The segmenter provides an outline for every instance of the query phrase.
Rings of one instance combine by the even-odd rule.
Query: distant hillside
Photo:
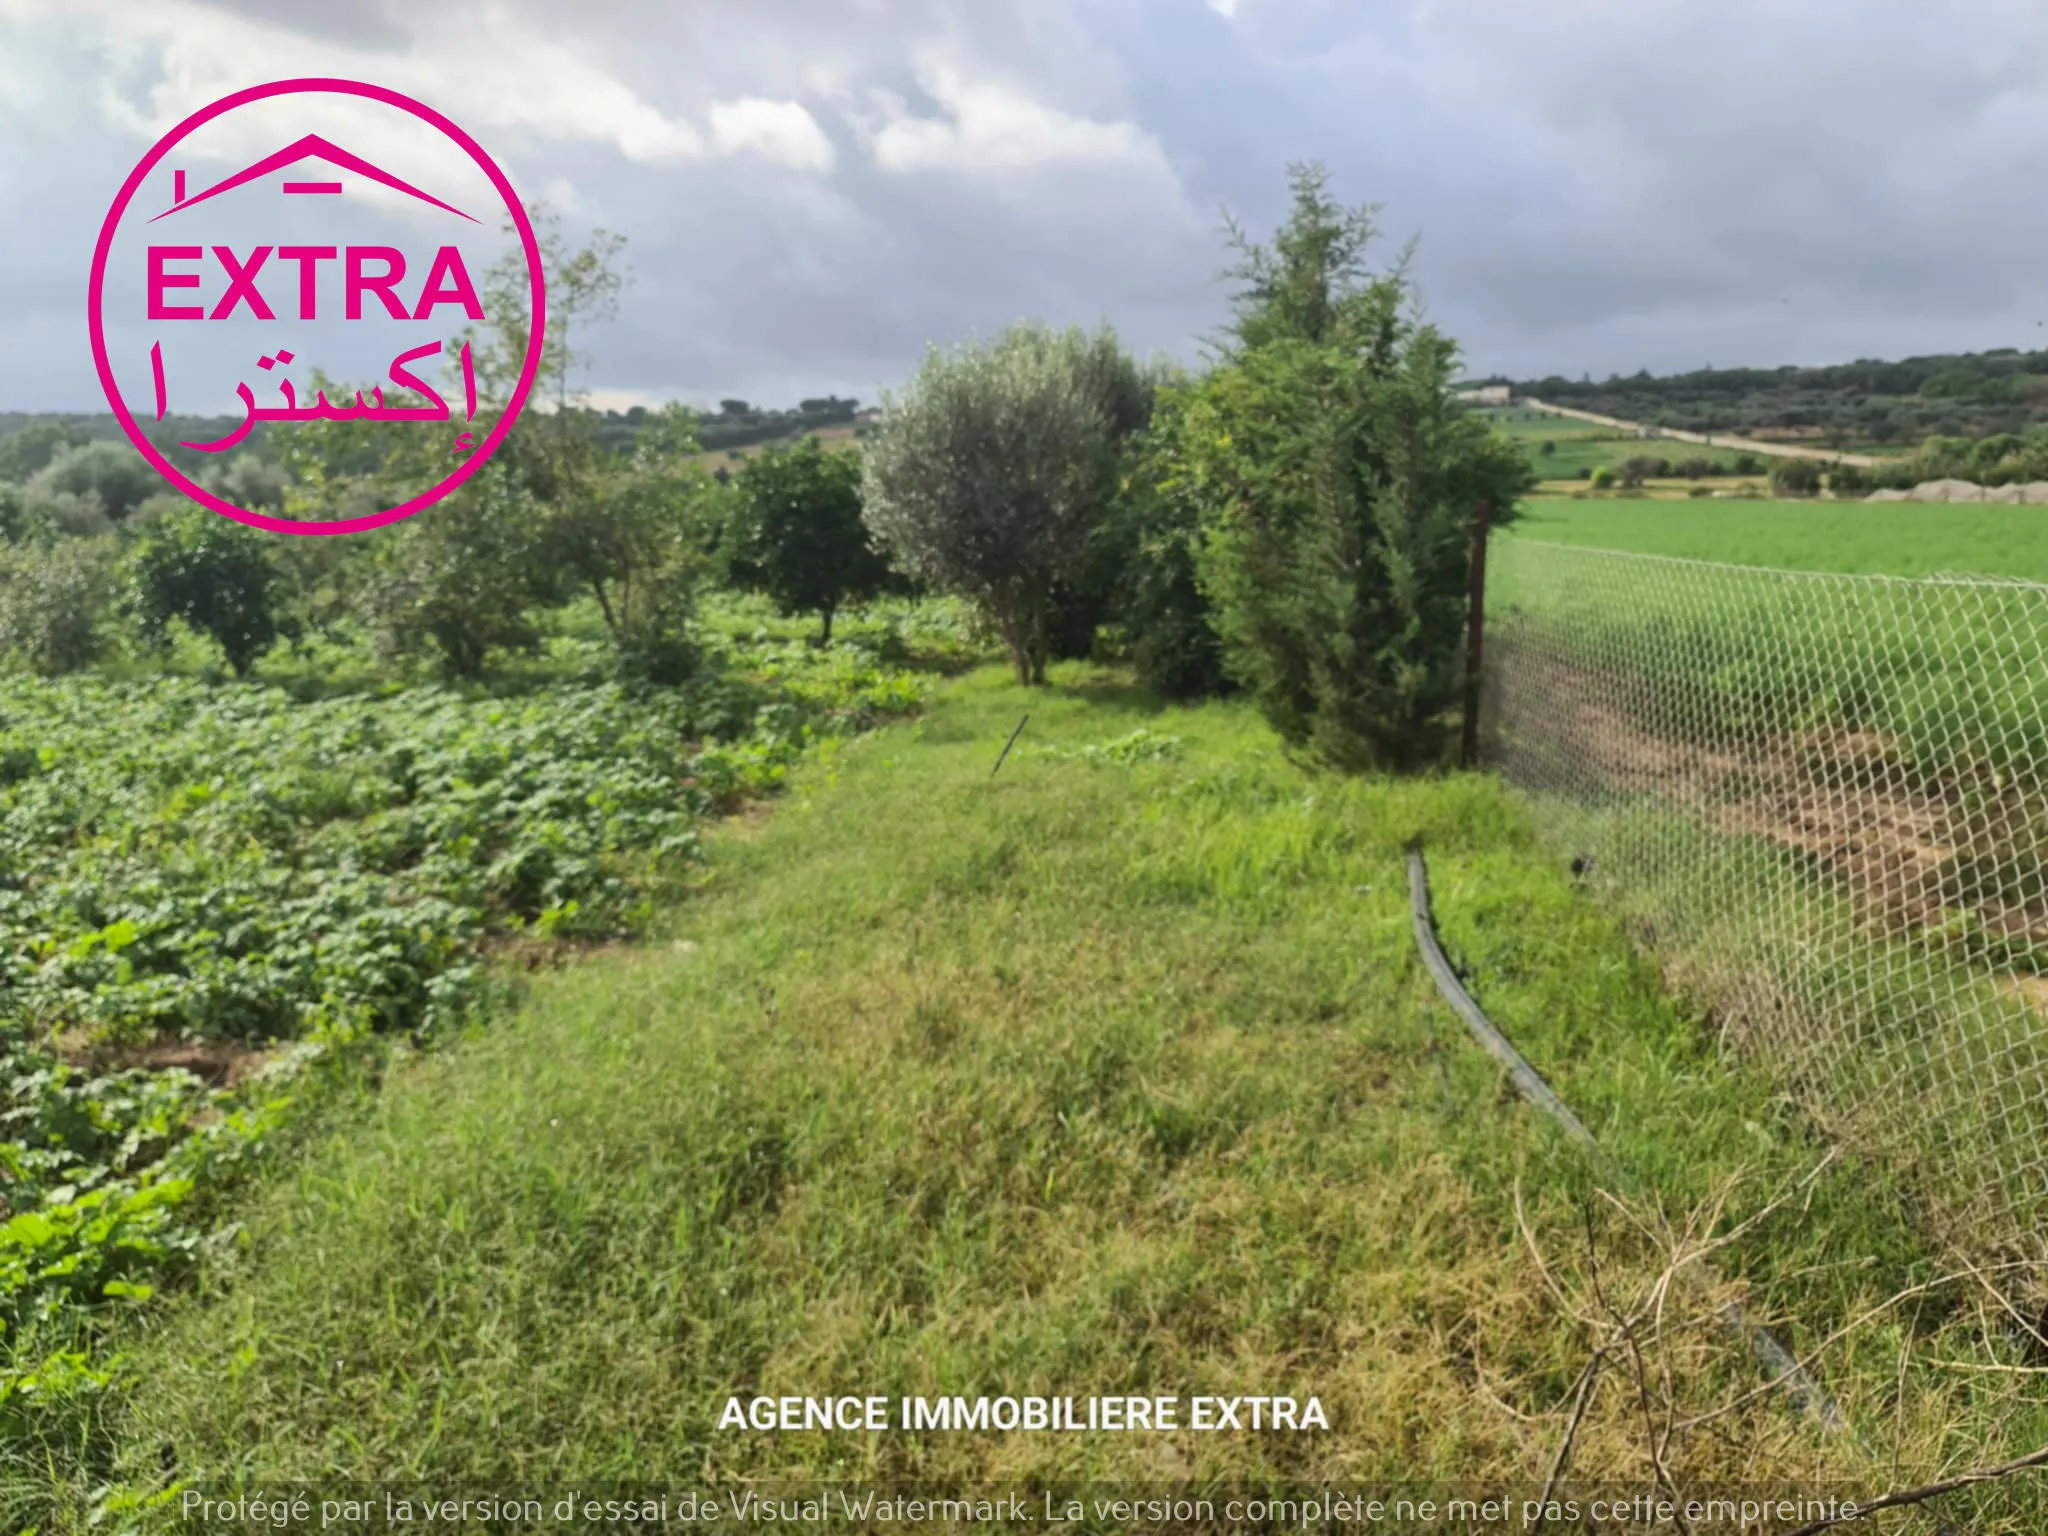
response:
[[[2048,422],[2048,352],[2003,351],[1918,357],[1892,362],[1871,360],[1821,367],[1707,369],[1660,377],[1646,373],[1606,379],[1472,380],[1472,384],[1510,384],[1516,393],[1628,420],[1705,432],[1733,432],[1760,438],[1811,439],[1839,448],[1914,443],[1930,435],[1974,437],[2017,432]]]
[[[799,439],[809,435],[848,435],[858,430],[859,401],[832,396],[803,400],[793,410],[761,407],[733,398],[700,413],[699,439],[707,453]],[[111,412],[92,413],[46,413],[0,412],[0,479],[25,478],[65,445],[99,440],[124,441]],[[143,422],[145,433],[184,468],[196,469],[206,458],[175,446],[181,441],[215,441],[233,431],[241,418],[170,415],[162,423]],[[611,447],[629,449],[652,414],[646,407],[602,412],[601,438]],[[9,474],[6,442],[33,433],[33,445],[18,473]],[[247,448],[261,455],[264,424],[258,424],[247,441]]]
[[[44,467],[58,453],[71,446],[100,441],[127,441],[111,413],[46,413],[0,412],[0,481],[20,481]],[[177,467],[194,474],[214,457],[178,446],[184,442],[215,442],[227,436],[243,423],[240,417],[209,417],[169,414],[160,422],[144,420],[141,425],[145,434]],[[261,455],[266,424],[258,422],[245,440],[245,450]]]

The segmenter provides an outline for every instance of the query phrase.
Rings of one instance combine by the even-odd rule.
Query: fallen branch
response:
[[[1967,1472],[1913,1489],[1883,1496],[1866,1504],[1858,1504],[1853,1512],[1822,1518],[1789,1532],[1784,1536],[1816,1536],[1820,1532],[1891,1509],[1914,1506],[1966,1487],[1998,1480],[2035,1467],[2048,1466],[2048,1445],[2012,1461]]]

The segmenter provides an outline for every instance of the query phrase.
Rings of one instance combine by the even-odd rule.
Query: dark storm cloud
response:
[[[0,233],[2,405],[91,408],[97,396],[76,313],[104,201],[153,131],[225,89],[321,65],[431,97],[498,152],[524,193],[558,205],[571,229],[601,224],[627,233],[635,279],[617,323],[590,331],[594,386],[625,396],[785,400],[830,389],[865,396],[902,378],[928,343],[989,332],[1020,316],[1117,325],[1132,345],[1190,356],[1226,313],[1217,213],[1228,205],[1261,231],[1282,212],[1287,161],[1323,159],[1342,197],[1382,203],[1388,256],[1412,234],[1429,311],[1464,341],[1474,368],[1529,374],[1793,361],[2038,342],[2048,305],[2034,253],[2048,234],[2048,14],[2030,0],[1812,0],[1796,8],[1760,0],[1563,0],[1538,8],[1480,0],[1236,0],[710,0],[474,9],[357,5],[0,3],[0,194],[35,216]]]

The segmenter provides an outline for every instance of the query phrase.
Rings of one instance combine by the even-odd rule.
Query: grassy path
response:
[[[1768,1096],[1732,1077],[1486,778],[1339,782],[1289,767],[1246,709],[1157,710],[1109,676],[1073,671],[1030,698],[987,671],[948,687],[929,716],[812,764],[773,815],[719,835],[709,883],[659,940],[540,977],[518,1018],[406,1072],[266,1189],[207,1285],[132,1340],[129,1389],[107,1412],[86,1481],[240,1480],[359,1477],[497,1486],[683,1477],[1544,1477],[1598,1329],[1596,1293],[1625,1302],[1662,1269],[1655,1244],[1594,1193],[1570,1149],[1523,1108],[1437,1005],[1411,949],[1401,857],[1411,837],[1427,839],[1444,943],[1481,1000],[1624,1163],[1659,1183],[1674,1221],[1726,1194],[1723,1230],[1814,1170],[1820,1156]],[[1327,1434],[758,1434],[715,1427],[727,1393],[1259,1393],[1321,1398]],[[1912,1470],[2029,1441],[2042,1416],[2015,1407],[2012,1382],[1921,1364],[1967,1348],[1975,1313],[1952,1289],[1862,1324],[1820,1366],[1854,1419]],[[1832,1164],[1716,1262],[1804,1348],[1933,1269],[1858,1170]],[[1664,1449],[1673,1477],[1881,1471],[1754,1395]],[[1675,1319],[1645,1347],[1673,1367],[1671,1407],[1682,1413],[1743,1397],[1756,1378],[1715,1329]],[[1641,1384],[1614,1370],[1593,1391],[1575,1456],[1584,1473],[1648,1479]],[[1023,708],[1032,722],[999,779],[988,768]]]

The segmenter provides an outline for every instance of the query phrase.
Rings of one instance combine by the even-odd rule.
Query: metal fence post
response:
[[[1467,663],[1461,765],[1467,769],[1477,766],[1479,754],[1479,723],[1481,700],[1485,607],[1486,561],[1491,509],[1490,503],[1481,500],[1476,509],[1470,565],[1471,589],[1469,603]]]

